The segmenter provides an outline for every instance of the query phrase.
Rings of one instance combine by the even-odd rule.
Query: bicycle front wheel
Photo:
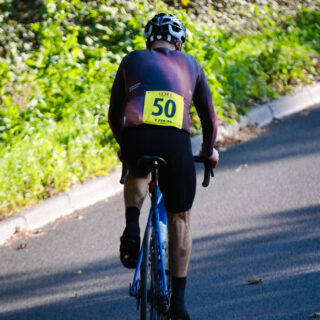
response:
[[[156,272],[155,249],[155,241],[154,230],[152,226],[148,226],[145,235],[143,251],[143,256],[142,263],[140,271],[141,283],[141,294],[140,317],[141,320],[157,320],[156,301],[156,281],[155,276]]]

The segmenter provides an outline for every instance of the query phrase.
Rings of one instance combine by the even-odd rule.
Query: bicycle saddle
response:
[[[167,161],[162,158],[158,156],[143,156],[137,161],[138,166],[144,167],[145,168],[149,170],[147,171],[151,171],[158,167],[167,165]]]

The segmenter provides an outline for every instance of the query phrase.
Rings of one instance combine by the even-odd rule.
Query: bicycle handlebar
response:
[[[214,178],[214,172],[210,161],[208,158],[201,156],[194,156],[194,161],[198,163],[203,163],[204,165],[204,178],[202,184],[203,187],[207,187],[209,185],[210,179],[210,174],[212,178],[213,176]]]
[[[202,184],[203,187],[207,187],[209,185],[210,179],[210,174],[212,178],[214,175],[213,168],[212,168],[210,160],[208,158],[201,156],[194,156],[194,161],[198,163],[203,163],[204,165],[204,178]],[[127,168],[125,164],[123,162],[122,164],[122,172],[120,182],[122,184],[124,184]]]

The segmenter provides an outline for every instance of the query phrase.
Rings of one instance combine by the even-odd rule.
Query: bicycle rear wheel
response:
[[[155,286],[156,282],[155,276],[156,272],[156,264],[154,251],[155,249],[155,243],[154,230],[152,226],[148,226],[145,235],[143,251],[143,258],[141,267],[140,271],[141,283],[141,294],[140,317],[141,320],[157,320],[156,301],[156,290]]]
[[[164,256],[166,271],[166,277],[165,282],[166,280],[167,288],[168,292],[167,301],[164,306],[163,304],[162,307],[163,308],[158,308],[157,319],[158,320],[169,320],[169,316],[167,310],[168,312],[170,298],[171,296],[172,285],[172,281],[171,274],[168,268],[168,257],[167,252]]]

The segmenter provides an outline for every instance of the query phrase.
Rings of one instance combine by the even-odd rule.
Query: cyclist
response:
[[[125,56],[119,67],[112,88],[108,118],[111,129],[120,147],[119,156],[128,166],[129,172],[125,180],[124,191],[126,226],[120,241],[120,260],[126,268],[135,268],[138,260],[140,243],[139,217],[142,204],[147,193],[149,178],[148,172],[138,166],[136,161],[144,155],[156,155],[165,159],[168,165],[159,169],[159,185],[164,197],[168,220],[169,262],[172,278],[172,294],[169,311],[171,319],[190,319],[185,306],[184,296],[192,242],[190,231],[190,210],[194,200],[196,185],[196,176],[190,140],[190,106],[193,101],[202,124],[203,138],[201,154],[211,160],[212,166],[216,167],[220,156],[214,147],[217,131],[217,117],[213,108],[211,92],[207,83],[203,70],[195,58],[180,51],[186,39],[186,28],[174,15],[161,13],[149,21],[145,27],[146,49],[134,51]]]

